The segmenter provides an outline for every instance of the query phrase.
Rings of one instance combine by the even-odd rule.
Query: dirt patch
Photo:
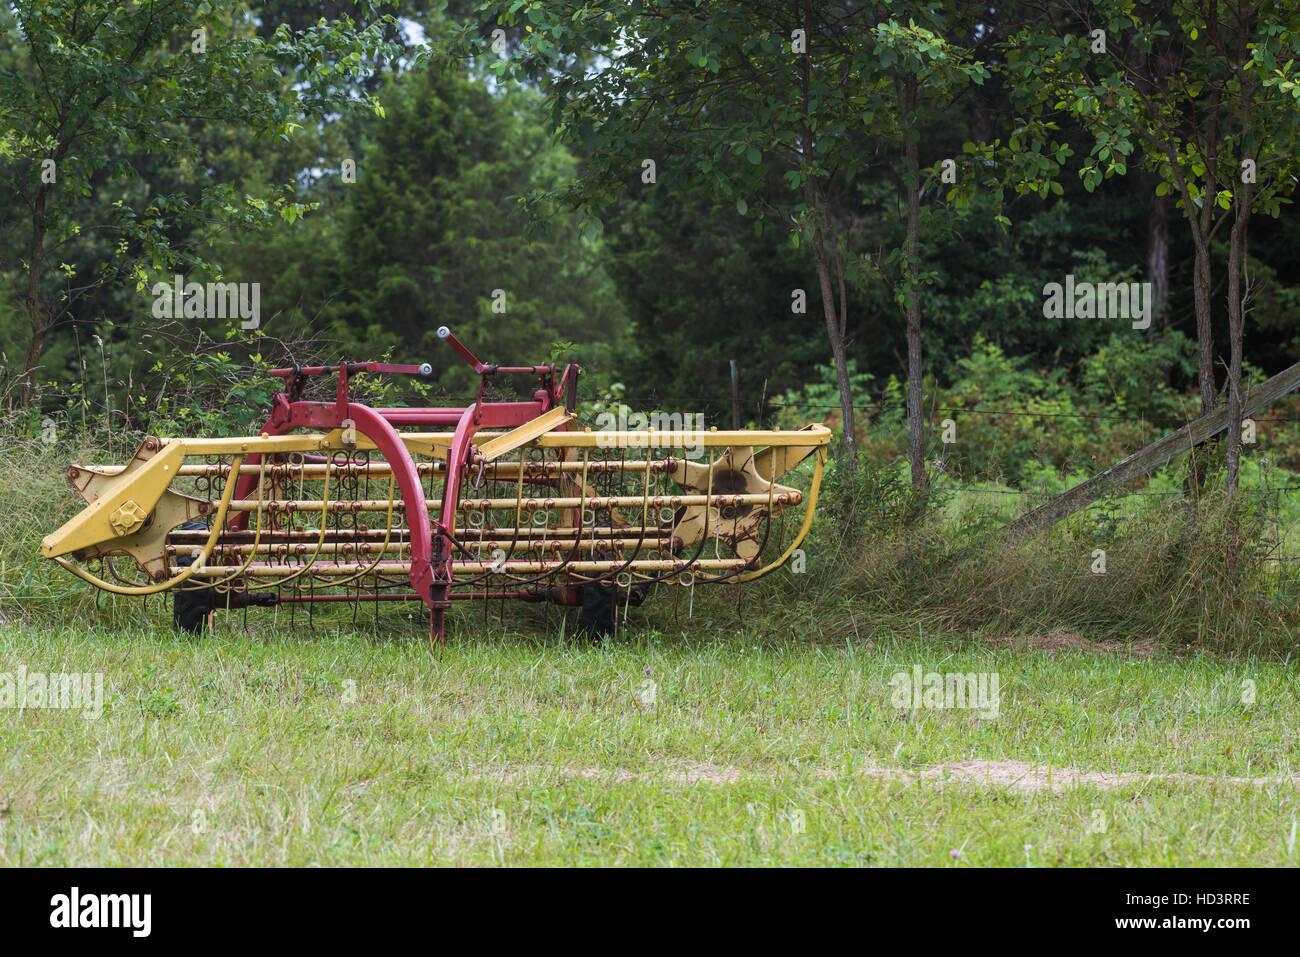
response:
[[[616,768],[556,766],[541,766],[535,765],[494,768],[470,773],[472,777],[497,781],[510,782],[528,778],[544,778],[551,775],[566,779],[584,779],[609,783],[658,782],[679,785],[712,784],[733,784],[745,779],[763,779],[766,775],[735,767],[710,764],[678,762],[655,772],[640,772]]]
[[[845,779],[863,778],[912,783],[922,782],[939,786],[962,786],[1031,793],[1043,791],[1061,791],[1083,786],[1111,789],[1160,781],[1209,782],[1258,786],[1273,784],[1300,786],[1300,775],[1276,777],[1216,777],[1179,772],[1162,774],[1096,772],[1069,767],[1055,767],[1014,760],[979,761],[974,760],[911,768],[873,765],[844,772],[821,769],[810,770],[807,775],[819,779]],[[471,778],[507,782],[552,777],[590,780],[608,783],[658,783],[674,785],[725,785],[751,781],[770,781],[796,775],[791,770],[759,770],[705,763],[677,763],[656,771],[639,772],[614,768],[555,766],[520,766],[471,772]]]
[[[1069,767],[1053,767],[1012,760],[958,762],[913,770],[881,767],[867,769],[864,773],[869,776],[900,780],[923,780],[943,784],[969,785],[1026,792],[1059,791],[1081,786],[1091,786],[1106,789],[1163,781],[1180,781],[1200,783],[1221,783],[1258,786],[1273,784],[1300,786],[1300,775],[1261,777],[1208,776],[1181,772],[1155,774],[1095,772]]]
[[[1118,641],[1095,641],[1061,626],[1040,634],[1024,635],[985,639],[984,644],[997,648],[1007,648],[1017,651],[1034,650],[1048,652],[1077,651],[1094,654],[1116,654],[1131,658],[1150,657],[1167,649],[1152,639],[1143,639],[1126,642]]]
[[[864,776],[893,780],[933,782],[942,785],[966,785],[995,789],[1007,789],[1021,792],[1056,791],[1087,785],[1103,788],[1115,788],[1127,782],[1125,775],[1102,772],[1090,772],[1075,768],[1051,768],[1020,761],[1002,760],[998,761],[966,761],[915,769],[876,767],[866,769],[862,772]]]

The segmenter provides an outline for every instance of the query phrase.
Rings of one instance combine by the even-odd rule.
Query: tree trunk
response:
[[[1209,415],[1217,405],[1217,392],[1213,365],[1214,355],[1211,300],[1212,276],[1211,272],[1209,220],[1205,210],[1196,213],[1188,185],[1180,179],[1181,194],[1194,247],[1193,285],[1198,361],[1198,384],[1201,402],[1201,417]],[[1204,451],[1194,449],[1189,457],[1189,470],[1184,482],[1184,492],[1189,497],[1196,497],[1205,482],[1207,471],[1203,464],[1211,458],[1214,442],[1209,442]]]
[[[25,359],[23,380],[20,395],[25,406],[30,406],[35,397],[37,386],[36,377],[47,331],[40,299],[40,280],[44,256],[45,212],[49,189],[48,185],[42,185],[37,191],[33,205],[32,234],[29,257],[28,291],[25,303],[31,330],[31,338]]]
[[[1212,327],[1210,245],[1209,230],[1204,216],[1194,212],[1190,192],[1183,183],[1182,195],[1194,247],[1193,285],[1198,361],[1198,384],[1201,402],[1201,417],[1209,415],[1217,405],[1217,393],[1213,366],[1214,352]],[[1193,449],[1189,457],[1189,469],[1184,481],[1184,493],[1190,498],[1198,497],[1205,482],[1208,470],[1205,464],[1213,457],[1215,440],[1207,443],[1205,449]]]
[[[906,319],[908,384],[907,407],[909,430],[909,459],[912,487],[920,492],[926,485],[924,456],[925,448],[923,400],[921,318],[919,291],[919,216],[920,194],[918,151],[911,119],[914,112],[916,96],[916,76],[911,74],[899,84],[901,115],[904,131],[906,170],[906,204],[907,210],[905,315]]]
[[[801,165],[804,176],[804,194],[807,211],[813,226],[812,241],[823,307],[840,396],[843,430],[842,460],[850,472],[856,472],[858,466],[853,398],[849,375],[846,346],[847,310],[844,283],[844,269],[837,246],[836,252],[840,286],[839,316],[837,320],[835,294],[825,247],[826,231],[828,224],[825,199],[813,175],[810,155],[813,141],[809,116],[811,63],[809,55],[805,51],[801,65],[801,77],[803,120],[801,143]],[[804,2],[804,26],[811,36],[811,3]]]
[[[850,471],[856,471],[858,465],[855,429],[855,415],[849,373],[844,331],[836,314],[836,302],[830,267],[827,257],[822,226],[819,221],[813,232],[813,246],[823,307],[839,390],[843,425],[843,460]]]
[[[1243,185],[1242,205],[1237,209],[1230,237],[1228,288],[1228,300],[1230,351],[1227,391],[1228,419],[1226,438],[1227,493],[1230,500],[1236,497],[1239,481],[1239,462],[1242,436],[1241,431],[1242,409],[1241,381],[1244,328],[1244,306],[1240,279],[1244,266],[1245,231],[1250,216],[1248,186]]]
[[[1149,213],[1147,273],[1153,289],[1153,326],[1157,329],[1164,329],[1168,323],[1169,271],[1169,205],[1167,196],[1156,196]]]
[[[1194,264],[1194,296],[1198,352],[1198,378],[1202,416],[1211,411],[1217,406],[1217,393],[1213,365],[1214,358],[1211,299],[1212,288],[1209,243],[1208,237],[1204,238],[1197,236]]]
[[[1205,162],[1204,201],[1198,211],[1193,201],[1189,184],[1179,174],[1178,182],[1185,214],[1194,245],[1194,300],[1198,354],[1198,382],[1201,401],[1201,414],[1206,415],[1216,407],[1217,403],[1214,369],[1214,350],[1211,301],[1212,281],[1210,244],[1215,204],[1213,200],[1218,191],[1217,161],[1217,127],[1211,115],[1210,126],[1203,141]],[[1165,141],[1165,152],[1172,168],[1178,170],[1179,158],[1172,143]],[[1211,114],[1218,108],[1219,96],[1211,97]]]
[[[1245,307],[1244,296],[1248,295],[1249,285],[1243,291],[1242,278],[1246,268],[1247,230],[1251,214],[1252,184],[1243,180],[1234,192],[1234,219],[1230,235],[1227,291],[1230,347],[1228,378],[1228,417],[1226,457],[1227,493],[1230,500],[1235,499],[1239,483],[1239,463],[1242,438],[1241,431],[1242,409],[1241,379],[1243,351]],[[1251,91],[1243,66],[1237,69],[1241,93],[1242,133],[1246,139],[1251,133]],[[1238,64],[1246,55],[1244,36],[1240,42]]]

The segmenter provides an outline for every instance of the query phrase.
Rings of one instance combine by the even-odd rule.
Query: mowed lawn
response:
[[[837,645],[724,628],[699,617],[663,632],[643,628],[603,647],[584,647],[525,620],[525,633],[469,615],[439,656],[421,638],[421,621],[387,609],[379,631],[341,617],[310,632],[261,612],[248,632],[237,614],[199,641],[112,615],[56,626],[0,625],[0,672],[100,672],[107,696],[103,716],[90,721],[77,711],[0,709],[0,860],[9,865],[1005,865],[1286,865],[1298,862],[1300,699],[1295,665],[1160,653],[1133,656],[1082,650],[1014,650],[950,636],[882,633]],[[965,709],[900,709],[891,702],[890,676],[918,667],[924,672],[998,673],[1001,695],[996,719]]]

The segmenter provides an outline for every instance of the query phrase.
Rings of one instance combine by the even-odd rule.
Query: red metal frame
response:
[[[358,373],[430,376],[431,366],[364,362],[344,362],[334,366],[297,367],[271,370],[271,374],[286,380],[285,389],[274,397],[272,413],[260,431],[267,435],[282,435],[298,429],[323,430],[342,428],[349,419],[357,432],[371,439],[392,468],[409,523],[412,555],[410,582],[416,594],[430,609],[431,637],[440,644],[445,634],[445,616],[454,598],[468,597],[453,594],[452,548],[463,472],[470,461],[475,434],[482,429],[510,429],[524,424],[560,404],[572,410],[580,368],[570,363],[558,379],[556,365],[505,367],[480,362],[444,325],[437,332],[481,377],[479,400],[466,407],[410,408],[375,408],[349,401],[349,379]],[[455,427],[449,454],[440,516],[432,519],[414,460],[399,436],[398,427]],[[541,387],[533,393],[533,401],[485,402],[481,398],[491,377],[499,373],[539,375]],[[335,402],[304,401],[298,398],[305,378],[337,374],[338,383]],[[255,475],[242,475],[236,483],[234,499],[252,498],[258,480]],[[245,529],[248,518],[246,511],[230,520],[231,529]],[[262,456],[250,453],[245,463],[257,466]],[[562,603],[574,603],[576,595],[562,595]],[[519,598],[531,593],[500,593]],[[328,596],[316,596],[308,600],[328,600]]]

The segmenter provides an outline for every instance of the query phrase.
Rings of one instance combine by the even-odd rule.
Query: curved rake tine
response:
[[[766,512],[764,534],[754,558],[745,565],[718,576],[707,578],[696,578],[692,583],[714,584],[730,580],[741,574],[755,570],[749,567],[749,563],[757,562],[765,547],[770,534],[773,498],[773,488],[769,485],[769,499],[768,508]],[[738,526],[739,515],[733,521],[733,536]]]
[[[520,521],[522,510],[522,490],[524,470],[524,451],[521,447],[519,451],[519,463],[516,494],[516,511],[511,542],[506,554],[506,561],[512,555],[519,542]],[[456,537],[440,527],[436,531],[444,536],[451,545],[473,560],[483,561],[481,552],[477,555],[469,551]],[[453,583],[452,588],[467,587],[478,583],[498,573],[490,569],[466,580]],[[480,509],[484,516],[480,536],[480,542],[485,542],[484,536],[487,528],[489,509]]]
[[[230,591],[229,583],[242,574],[251,564],[257,553],[257,547],[261,540],[262,528],[263,479],[264,475],[264,458],[261,462],[263,471],[259,474],[257,508],[257,526],[253,546],[249,551],[248,557],[238,569],[221,581],[209,582],[193,587],[181,586],[180,590],[191,590],[195,591],[207,588],[222,590]],[[227,480],[227,485],[232,484]]]
[[[258,591],[281,587],[291,581],[297,583],[298,579],[316,563],[325,538],[328,517],[330,476],[328,469],[324,475],[322,483],[322,502],[319,534],[311,558],[300,568],[286,577],[269,583],[249,584],[247,591]],[[295,598],[299,595],[301,585],[295,584]],[[299,494],[302,495],[302,480],[300,472]]]
[[[391,541],[392,527],[392,521],[395,499],[395,475],[390,473],[390,483],[387,513],[386,517],[384,542],[380,545],[375,559],[368,567],[348,577],[339,580],[329,579],[308,583],[308,589],[340,587],[345,586],[357,581],[373,572],[383,558]],[[360,557],[360,549],[369,547],[369,543],[358,543],[358,557]]]
[[[592,582],[603,582],[617,577],[630,567],[636,559],[636,555],[644,545],[648,517],[650,482],[650,462],[647,454],[645,473],[645,486],[642,505],[643,509],[642,520],[640,524],[640,534],[637,545],[631,550],[631,557],[616,569],[612,569],[601,575],[586,580]]]
[[[503,577],[518,585],[531,585],[546,579],[555,577],[571,564],[577,556],[581,546],[581,533],[575,535],[574,545],[568,556],[562,559],[557,567],[548,569],[532,577],[521,577],[504,570],[495,572],[490,570],[460,582],[455,587],[468,587],[494,575]],[[521,467],[519,473],[519,489],[516,500],[516,516],[511,546],[506,558],[507,562],[518,544],[522,510],[522,448],[521,450]],[[450,543],[472,559],[481,560],[481,556],[475,556],[451,535],[444,530],[442,533]],[[545,562],[544,555],[540,561]]]

